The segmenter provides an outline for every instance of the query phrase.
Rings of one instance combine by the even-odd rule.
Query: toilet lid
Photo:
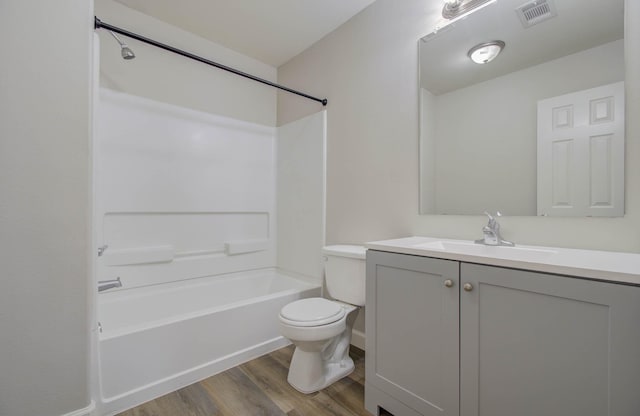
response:
[[[299,326],[316,326],[328,324],[340,320],[345,314],[345,310],[338,303],[322,298],[307,298],[290,303],[284,306],[280,313],[281,317]]]

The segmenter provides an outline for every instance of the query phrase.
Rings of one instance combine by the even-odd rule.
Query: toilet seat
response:
[[[280,319],[283,323],[294,326],[303,327],[310,327],[326,325],[338,321],[344,317],[346,313],[344,308],[338,303],[324,298],[307,298],[292,302],[284,306],[280,313]]]

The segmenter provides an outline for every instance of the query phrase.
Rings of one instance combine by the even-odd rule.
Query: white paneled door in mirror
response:
[[[619,82],[538,101],[538,151],[537,155],[538,177],[537,214],[555,216],[622,216],[624,212],[624,82]]]

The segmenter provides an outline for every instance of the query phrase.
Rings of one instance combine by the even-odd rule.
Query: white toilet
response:
[[[348,353],[351,340],[351,333],[358,309],[365,304],[365,261],[366,247],[350,245],[335,245],[324,247],[326,287],[330,296],[336,300],[321,298],[308,298],[292,302],[282,308],[279,317],[281,332],[283,336],[291,340],[296,346],[289,370],[288,382],[301,393],[313,393],[350,374],[354,368],[354,364]]]

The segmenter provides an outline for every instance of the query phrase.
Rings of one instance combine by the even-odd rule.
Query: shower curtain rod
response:
[[[307,94],[272,82],[241,71],[182,50],[156,41],[126,30],[101,21],[100,19],[94,16],[94,29],[105,29],[142,42],[180,55],[197,61],[232,73],[273,87],[321,103],[325,107],[329,101],[325,98],[321,99]]]

